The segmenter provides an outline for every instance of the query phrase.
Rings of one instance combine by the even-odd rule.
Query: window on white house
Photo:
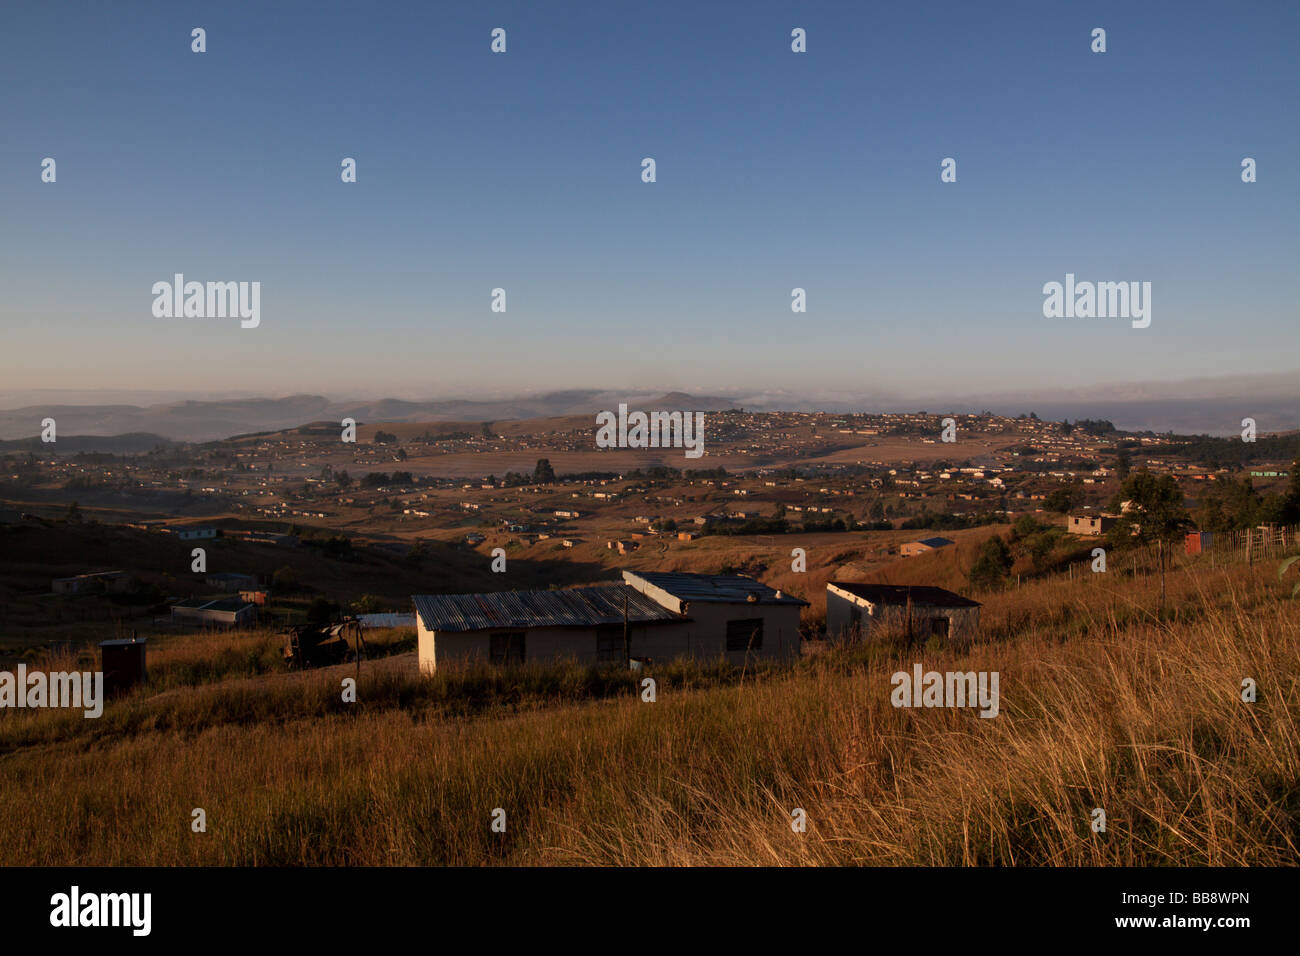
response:
[[[729,652],[761,649],[762,644],[764,622],[762,618],[753,618],[728,621],[726,628],[726,649]]]
[[[503,664],[522,663],[525,658],[525,632],[502,632],[490,634],[490,659],[493,664]]]
[[[623,628],[620,626],[598,627],[596,636],[597,644],[597,661],[602,663],[621,662],[625,659],[625,650]]]

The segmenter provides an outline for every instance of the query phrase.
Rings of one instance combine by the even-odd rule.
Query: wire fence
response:
[[[1194,532],[1166,544],[1165,567],[1170,568],[1181,559],[1199,557],[1211,564],[1244,562],[1248,564],[1263,560],[1278,559],[1300,550],[1300,526],[1261,525],[1257,527],[1223,532]],[[1160,570],[1160,547],[1154,543],[1116,549],[1109,547],[1103,538],[1098,537],[1096,547],[1105,550],[1102,567],[1109,573],[1158,574]],[[1066,570],[1070,578],[1090,577],[1100,558],[1095,554],[1087,559],[1070,563]]]

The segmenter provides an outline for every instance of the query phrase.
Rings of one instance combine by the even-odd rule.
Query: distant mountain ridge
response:
[[[56,445],[45,444],[39,437],[30,437],[0,441],[0,453],[15,452],[48,453],[52,448],[63,454],[91,453],[121,455],[132,455],[148,452],[159,446],[171,446],[173,442],[156,434],[146,433],[126,433],[106,436],[74,435],[58,437]]]
[[[731,397],[693,395],[678,391],[571,389],[517,397],[415,401],[395,398],[336,400],[319,395],[299,394],[276,398],[246,397],[175,401],[152,404],[32,404],[0,412],[0,442],[39,436],[43,418],[55,418],[59,436],[144,436],[174,441],[214,441],[234,436],[296,428],[307,423],[354,418],[358,423],[479,422],[595,415],[625,402],[631,410],[716,411],[740,407],[751,411],[898,412],[926,410],[932,413],[991,411],[1011,416],[1032,411],[1047,420],[1098,418],[1110,420],[1121,430],[1226,436],[1240,433],[1242,418],[1253,418],[1261,434],[1300,428],[1300,375],[1263,375],[1212,380],[1188,380],[1182,388],[1175,384],[1117,386],[1018,393],[902,396],[878,389],[853,393],[750,391]],[[51,391],[51,397],[82,397],[75,393]]]
[[[709,396],[693,396],[679,392],[638,395],[593,389],[559,391],[536,396],[496,400],[445,400],[421,402],[393,399],[362,401],[333,401],[320,395],[294,395],[281,398],[254,398],[208,401],[183,401],[145,406],[127,405],[44,405],[0,411],[0,442],[38,437],[43,418],[55,418],[58,435],[101,436],[144,435],[174,441],[212,441],[236,435],[293,428],[312,421],[354,419],[359,423],[441,421],[481,422],[594,414],[603,410],[615,410],[620,402],[629,404],[629,409],[711,411],[737,407],[734,399]]]

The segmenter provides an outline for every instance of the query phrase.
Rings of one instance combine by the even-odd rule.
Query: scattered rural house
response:
[[[1067,526],[1067,532],[1074,534],[1095,536],[1104,534],[1114,527],[1120,516],[1107,513],[1099,514],[1071,514],[1068,519]]]
[[[190,621],[200,623],[227,626],[246,625],[255,623],[257,616],[256,606],[237,597],[223,597],[219,598],[202,597],[185,600],[171,606],[171,620],[175,623]]]
[[[733,575],[662,574],[624,571],[624,583],[555,590],[518,591],[479,594],[414,595],[421,672],[432,673],[438,666],[475,660],[499,664],[539,660],[622,664],[627,657],[659,661],[682,657],[743,661],[748,656],[790,658],[800,654],[799,615],[806,602],[772,589],[752,579]],[[624,645],[625,621],[629,646]]]
[[[1213,533],[1205,531],[1188,533],[1185,537],[1185,554],[1190,555],[1200,554],[1211,549],[1213,542]]]
[[[930,537],[903,544],[900,548],[900,554],[904,557],[910,557],[936,550],[954,544],[951,540],[940,537]]]
[[[169,529],[176,534],[178,539],[186,541],[191,540],[198,540],[215,539],[218,535],[217,529],[209,527],[197,528],[182,528]]]
[[[270,589],[262,588],[254,588],[250,589],[240,589],[238,593],[241,600],[260,607],[264,606],[268,603],[271,593]]]
[[[808,606],[806,601],[771,588],[754,579],[738,575],[711,575],[680,572],[634,572],[625,570],[622,577],[626,583],[688,619],[685,625],[685,654],[702,659],[714,659],[724,655],[733,662],[742,662],[748,655],[786,660],[801,654],[799,626],[801,608]]]
[[[625,661],[624,612],[633,656],[668,657],[680,641],[661,637],[660,632],[669,627],[680,636],[682,617],[625,585],[609,584],[582,588],[470,594],[413,596],[417,621],[419,666],[423,673],[433,673],[438,666],[475,661],[505,664],[537,660],[573,659],[583,664]]]
[[[832,641],[866,639],[873,629],[885,626],[898,629],[910,639],[936,637],[960,641],[969,641],[978,630],[980,603],[938,587],[828,582],[827,587],[827,636]]]
[[[485,535],[476,532],[467,534],[465,539],[468,544],[472,545],[476,545],[486,540]]]
[[[82,574],[70,577],[52,579],[52,592],[60,594],[115,593],[125,592],[129,586],[130,577],[123,569]]]
[[[233,592],[255,588],[258,584],[257,576],[232,572],[215,572],[205,575],[205,581],[208,586],[223,591]]]

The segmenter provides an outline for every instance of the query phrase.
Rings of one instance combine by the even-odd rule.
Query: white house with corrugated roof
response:
[[[421,672],[429,673],[449,664],[477,662],[499,664],[568,660],[584,664],[623,663],[628,657],[658,661],[687,657],[705,660],[724,658],[736,663],[755,658],[792,658],[800,654],[799,613],[808,603],[744,576],[624,571],[624,583],[564,589],[467,594],[413,596],[418,636],[418,655]]]
[[[426,674],[449,664],[487,663],[504,665],[535,661],[573,660],[583,664],[616,663],[626,660],[625,625],[632,656],[658,658],[677,643],[670,633],[682,626],[682,617],[623,584],[608,584],[581,588],[442,595],[414,595],[417,628],[419,667]]]

